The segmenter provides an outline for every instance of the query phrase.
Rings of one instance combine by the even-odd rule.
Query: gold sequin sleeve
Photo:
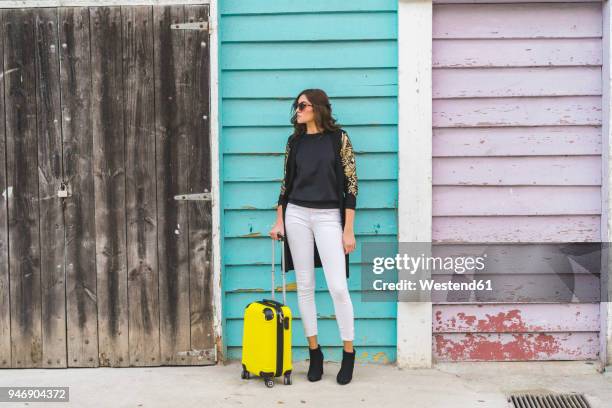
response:
[[[290,143],[288,139],[286,146],[284,157],[283,177],[282,179],[278,201],[278,205],[286,204],[287,200],[286,193],[287,171],[287,164],[290,151]]]
[[[358,183],[355,158],[354,153],[350,139],[348,135],[345,131],[342,131],[341,148],[340,152],[345,178],[345,207],[355,209],[356,205],[356,199],[358,192]]]

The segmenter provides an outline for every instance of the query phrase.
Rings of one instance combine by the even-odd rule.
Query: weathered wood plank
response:
[[[10,191],[7,187],[6,146],[5,121],[4,84],[4,80],[0,80],[0,189],[2,192],[0,195],[0,291],[3,295],[0,298],[0,367],[6,368],[11,366],[10,307],[8,256],[8,240],[7,209],[8,195]],[[5,11],[0,10],[0,71],[6,74],[11,74],[4,70],[4,47],[5,19]]]
[[[536,360],[592,360],[597,358],[599,350],[599,337],[597,332],[545,333],[460,333],[434,334],[432,344],[435,361],[513,361]]]
[[[124,103],[123,97],[121,11],[120,7],[91,7],[90,11],[92,86],[94,96],[92,109],[93,119],[93,143],[94,147],[96,244],[99,350],[100,366],[129,366],[126,243],[124,141],[123,115]]]
[[[343,0],[328,0],[305,3],[297,2],[288,2],[284,0],[269,0],[260,4],[248,2],[241,0],[225,0],[219,4],[219,13],[225,16],[232,15],[242,15],[246,16],[251,15],[267,14],[304,13],[311,13],[315,4],[317,11],[323,13],[338,12],[393,11],[397,10],[397,3],[384,0],[354,0],[349,3]]]
[[[287,120],[284,113],[291,104],[292,98],[264,98],[256,99],[255,105],[252,98],[238,99],[226,98],[224,103],[227,108],[227,112],[222,119],[222,127],[282,127],[287,129]],[[356,97],[354,98],[337,98],[334,102],[334,112],[338,117],[347,117],[343,122],[343,126],[383,126],[396,125],[398,120],[398,113],[396,109],[396,97]],[[240,55],[241,60],[249,60],[249,55]],[[279,59],[278,55],[274,54],[267,57],[271,59]],[[301,61],[307,56],[296,57]],[[366,51],[359,55],[367,55]],[[340,46],[336,45],[336,52]],[[374,60],[375,56],[367,60]]]
[[[57,26],[57,8],[39,8],[35,10],[36,22],[36,77],[37,99],[38,165],[39,172],[40,222],[42,313],[43,367],[66,367],[66,324],[64,242],[63,198],[59,198],[57,194],[63,175],[60,94],[59,79],[59,50]]]
[[[459,274],[437,274],[431,278],[436,282],[446,282],[463,283],[467,282],[472,278],[485,281],[490,280],[494,289],[490,290],[459,291],[455,290],[432,290],[431,295],[431,302],[438,304],[450,304],[474,302],[489,303],[518,303],[523,304],[552,302],[558,304],[568,303],[574,301],[586,303],[591,302],[598,302],[601,298],[600,276],[594,274],[586,273],[562,273],[552,272],[538,273],[539,271],[530,274],[500,273],[483,273],[467,275]]]
[[[231,70],[223,72],[223,86],[219,89],[223,91],[223,98],[290,98],[294,97],[296,83],[311,83],[316,82],[318,87],[325,90],[329,98],[387,96],[397,96],[397,72],[395,68],[367,69],[338,69],[322,70],[318,69],[304,70],[291,70],[275,69],[256,71]],[[277,149],[279,144],[275,144],[275,140],[268,140],[264,138],[254,145],[262,147],[267,145]],[[354,142],[353,137],[356,133],[353,129],[345,129],[351,136],[351,141]],[[274,131],[268,130],[267,137],[274,136]],[[313,31],[304,32],[311,35]],[[354,28],[358,30],[362,28],[358,26]],[[278,33],[274,33],[278,40]],[[283,128],[283,135],[287,138]],[[229,132],[237,129],[228,129]],[[319,14],[313,14],[315,18]],[[231,132],[228,138],[232,136]]]
[[[522,68],[479,68],[471,69],[437,68],[432,70],[433,98],[499,97],[534,96],[600,95],[602,91],[601,77],[602,69],[598,66],[578,66],[576,67],[544,67]]]
[[[432,68],[449,67],[525,67],[548,66],[602,66],[602,42],[600,38],[544,39],[530,39],[447,39],[433,40],[432,49]]]
[[[596,2],[587,4],[575,3],[558,3],[553,6],[545,3],[536,2],[529,4],[460,4],[434,5],[432,38],[531,38],[535,37],[544,38],[600,37],[602,33],[601,14],[601,4]]]
[[[601,186],[575,186],[567,185],[565,186],[435,186],[432,191],[433,205],[432,211],[434,216],[484,216],[517,215],[586,215],[601,214]]]
[[[291,132],[287,132],[287,126],[259,127],[254,126],[244,127],[229,127],[224,129],[223,144],[222,148],[223,154],[258,153],[274,153],[284,155],[283,145]],[[348,125],[343,127],[350,135],[355,153],[374,152],[397,152],[397,127],[393,125],[372,124],[372,125],[352,126]],[[224,80],[227,85],[227,74],[224,72]],[[242,72],[243,76],[248,76],[247,72]],[[254,80],[258,81],[260,77],[256,76]],[[293,71],[281,71],[285,73]]]
[[[378,10],[374,12],[355,12],[327,13],[319,12],[320,7],[311,4],[312,10],[317,12],[297,13],[282,13],[260,14],[255,17],[247,18],[243,16],[223,16],[223,29],[219,33],[221,43],[240,42],[286,42],[343,40],[346,41],[393,40],[397,39],[397,21],[395,12],[382,12]],[[311,27],[307,30],[294,30],[298,26]]]
[[[600,240],[600,215],[560,215],[558,216],[502,216],[490,217],[486,216],[450,217],[433,217],[432,223],[433,241],[438,242],[596,242]]]
[[[274,180],[279,181],[282,176],[283,160],[283,156],[279,154],[228,154],[224,155],[223,168],[224,180],[231,182],[240,181],[255,182],[270,181]],[[398,169],[398,155],[395,153],[374,153],[356,154],[356,162],[363,170],[359,180],[392,180],[397,177]]]
[[[433,333],[498,332],[525,333],[538,331],[549,332],[595,332],[599,330],[599,321],[600,315],[598,303],[582,303],[552,304],[531,304],[527,305],[505,304],[481,304],[433,305]]]
[[[601,155],[596,155],[577,156],[489,157],[471,157],[437,158],[433,160],[433,185],[499,185],[560,186],[564,185],[585,186],[601,186]]]
[[[64,154],[64,176],[70,190],[71,197],[65,200],[64,215],[66,235],[66,313],[68,365],[76,367],[98,367],[98,324],[96,290],[96,247],[94,182],[93,167],[93,148],[91,74],[89,16],[88,8],[68,8],[60,8],[60,76],[62,99],[62,127]]]
[[[126,187],[127,249],[129,320],[129,343],[130,365],[135,366],[160,365],[158,275],[155,160],[155,142],[153,56],[153,8],[149,6],[133,7],[122,6],[124,81],[125,97]]]
[[[559,155],[598,155],[602,153],[601,140],[601,126],[565,126],[504,127],[454,128],[438,128],[433,130],[433,157],[491,156],[523,156],[538,155],[542,156]]]
[[[270,227],[270,218],[274,219],[277,210],[271,208],[263,210],[255,209],[246,208],[224,211],[224,233],[226,238],[239,237],[252,238],[257,237],[266,238]],[[360,209],[359,210],[361,217],[355,219],[354,224],[354,231],[356,235],[364,234],[381,235],[393,235],[397,228],[397,214],[395,208],[387,209]],[[270,252],[269,248],[266,252]]]
[[[170,30],[170,24],[184,22],[184,6],[165,6],[154,8],[155,42],[155,111],[156,136],[157,214],[158,234],[160,303],[160,344],[162,363],[167,365],[190,364],[190,320],[188,232],[188,206],[175,200],[174,196],[188,191],[188,149],[186,107],[188,103],[186,99],[186,85],[185,44],[185,30]]]
[[[10,284],[12,367],[42,367],[41,302],[38,173],[37,158],[38,153],[36,121],[35,22],[34,9],[12,9],[6,11],[4,28],[5,42],[4,66],[7,155],[7,189],[12,191],[8,196],[9,258]]]
[[[433,100],[433,127],[518,126],[549,125],[598,125],[602,124],[601,103],[601,97],[591,96],[573,96],[569,97],[531,97],[497,98],[443,99]]]
[[[279,181],[270,181],[254,183],[246,181],[240,181],[236,182],[228,182],[224,183],[224,193],[228,196],[224,201],[223,210],[257,209],[268,210],[275,210],[277,204],[274,201],[273,196],[276,192],[278,196]],[[362,193],[361,201],[356,204],[360,210],[367,209],[393,209],[397,208],[396,196],[397,196],[397,182],[393,180],[359,180],[360,183],[359,188]]]
[[[212,228],[212,200],[208,201],[193,201],[188,204],[189,230],[190,310],[191,332],[191,349],[198,358],[191,361],[195,364],[215,364],[215,355],[213,351],[215,347],[213,297]],[[187,89],[189,104],[185,113],[188,121],[189,167],[189,193],[211,192],[211,161],[209,115],[210,111],[209,100],[210,95],[209,76],[210,72],[209,49],[209,31],[190,30],[185,33],[185,65],[190,68],[187,73],[188,82],[191,86]],[[187,21],[208,21],[208,6],[196,5],[198,6],[185,6],[185,17]]]

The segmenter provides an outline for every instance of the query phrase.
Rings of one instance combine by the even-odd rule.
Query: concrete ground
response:
[[[538,391],[567,393],[572,392],[584,393],[593,408],[612,408],[612,372],[597,373],[595,365],[582,362],[437,363],[434,369],[399,369],[393,365],[356,363],[353,381],[344,387],[334,382],[339,363],[325,362],[323,380],[311,384],[306,378],[307,362],[294,363],[293,385],[284,386],[280,377],[273,388],[267,388],[259,377],[243,381],[240,377],[241,367],[238,361],[224,365],[197,367],[61,369],[12,369],[0,370],[0,386],[70,386],[70,403],[0,403],[0,407],[114,407],[259,407],[334,407],[471,408],[508,408],[505,395],[514,392]]]

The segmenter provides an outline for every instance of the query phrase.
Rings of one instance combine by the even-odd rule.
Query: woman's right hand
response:
[[[277,222],[272,228],[269,232],[269,234],[272,239],[279,240],[279,235],[283,236],[284,238],[284,227],[282,222]]]

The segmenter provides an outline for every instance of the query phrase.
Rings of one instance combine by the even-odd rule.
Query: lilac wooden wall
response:
[[[601,114],[602,15],[600,2],[574,3],[434,4],[433,28],[433,240],[441,242],[560,242],[600,240],[601,194]],[[598,356],[599,304],[503,304],[455,305],[435,304],[433,310],[433,352],[435,360],[573,360],[594,359]]]

